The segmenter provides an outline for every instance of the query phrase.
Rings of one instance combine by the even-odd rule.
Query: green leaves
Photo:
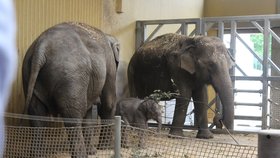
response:
[[[163,92],[160,90],[154,90],[154,92],[148,96],[144,98],[147,99],[152,99],[156,101],[157,102],[161,101],[162,100],[169,100],[174,98],[180,94],[176,92],[176,93],[167,92]]]

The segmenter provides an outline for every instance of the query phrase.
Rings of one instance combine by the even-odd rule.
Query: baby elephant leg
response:
[[[148,124],[147,123],[143,124],[140,124],[139,128],[141,129],[138,129],[138,135],[139,139],[138,146],[140,148],[144,148],[145,146],[145,144],[146,138],[145,138],[147,134]]]

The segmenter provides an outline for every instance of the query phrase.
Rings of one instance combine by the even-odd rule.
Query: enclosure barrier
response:
[[[235,107],[260,107],[262,111],[260,116],[240,115],[235,115],[235,119],[242,120],[246,120],[261,121],[261,125],[262,129],[275,128],[280,128],[279,120],[280,120],[279,96],[280,92],[279,90],[280,84],[280,57],[279,53],[280,47],[280,36],[279,38],[280,30],[280,17],[279,13],[274,15],[264,15],[244,16],[222,17],[210,17],[190,19],[149,20],[139,21],[136,22],[136,48],[158,36],[167,33],[176,33],[189,36],[200,35],[207,35],[216,36],[224,40],[224,34],[230,35],[230,39],[228,48],[234,58],[238,51],[236,45],[238,40],[250,53],[254,58],[262,67],[262,73],[258,76],[251,75],[245,72],[243,67],[235,63],[235,68],[231,70],[231,75],[234,86],[237,81],[251,81],[261,83],[262,87],[257,90],[253,89],[234,89],[234,93],[237,94],[251,93],[260,94],[262,98],[260,103],[255,103],[253,99],[246,103],[235,101]],[[262,34],[263,40],[262,46],[263,48],[263,54],[259,56],[241,36],[242,33],[257,33]],[[217,112],[222,113],[220,102],[216,102]],[[236,72],[238,72],[242,75],[237,75]]]
[[[90,150],[88,150],[88,157],[99,158],[107,158],[111,157],[120,158],[158,157],[165,158],[177,157],[182,158],[220,158],[224,157],[239,158],[257,158],[257,147],[253,146],[239,145],[198,139],[187,137],[176,137],[167,134],[169,130],[164,130],[157,132],[152,128],[145,130],[129,126],[121,125],[119,117],[115,120],[107,120],[105,125],[98,120],[86,121],[87,126],[83,127],[64,127],[58,125],[54,127],[35,127],[13,126],[5,126],[6,139],[4,155],[5,158],[13,157],[14,158],[44,157],[57,158],[70,158],[73,151],[71,149],[69,140],[78,140],[76,133],[82,129],[85,140],[89,142]],[[93,145],[97,150],[96,154],[91,154],[94,150]],[[84,145],[83,143],[78,145]]]

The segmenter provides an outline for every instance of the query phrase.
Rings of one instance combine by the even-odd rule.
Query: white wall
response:
[[[203,16],[203,12],[204,0],[142,0],[122,0],[122,7],[123,13],[119,14],[115,12],[115,7],[117,0],[104,0],[104,5],[103,25],[102,29],[106,32],[114,35],[120,40],[121,46],[121,59],[128,62],[134,52],[135,48],[135,22],[138,20],[144,20],[167,19],[190,18],[198,18]]]

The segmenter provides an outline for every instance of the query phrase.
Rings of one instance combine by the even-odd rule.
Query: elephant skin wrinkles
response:
[[[132,97],[144,98],[154,92],[154,90],[160,90],[164,92],[168,92],[175,93],[178,89],[180,96],[176,98],[176,104],[170,134],[183,136],[183,126],[185,121],[187,108],[191,99],[193,99],[195,111],[195,120],[197,123],[198,132],[196,137],[200,138],[212,138],[213,134],[209,131],[207,113],[208,105],[207,86],[208,84],[212,85],[220,97],[223,107],[223,115],[219,116],[228,129],[233,129],[234,104],[233,101],[233,90],[229,73],[229,70],[233,64],[232,63],[226,47],[223,43],[223,41],[216,37],[197,36],[193,37],[171,33],[159,36],[152,40],[144,44],[136,50],[129,63],[128,70],[129,89]],[[172,82],[173,79],[176,87]]]
[[[32,115],[48,116],[51,115],[59,115],[65,118],[78,118],[78,120],[92,116],[91,112],[92,105],[96,105],[98,99],[100,98],[99,116],[103,119],[110,119],[114,116],[114,112],[116,99],[116,73],[119,60],[119,43],[116,38],[86,24],[73,22],[68,22],[55,25],[42,33],[32,44],[27,51],[23,63],[22,74],[24,93],[26,98],[25,113]],[[93,154],[97,151],[89,142],[91,140],[84,140],[82,132],[80,128],[74,133],[78,139],[74,140],[69,137],[72,150],[72,157],[87,157],[87,154]],[[66,127],[82,127],[82,121],[77,121],[72,123],[63,123]],[[37,127],[47,126],[46,122],[33,120],[30,125]],[[33,144],[34,149],[38,148]]]

